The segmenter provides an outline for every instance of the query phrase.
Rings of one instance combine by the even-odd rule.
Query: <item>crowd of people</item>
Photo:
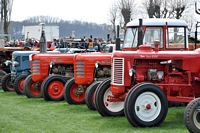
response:
[[[19,41],[20,40],[16,39],[13,41],[8,42],[6,37],[4,40],[4,46],[7,47],[19,47]]]
[[[92,39],[92,37],[87,38],[87,37],[84,36],[83,38],[77,39],[71,37],[63,39],[64,38],[54,39],[53,40],[50,46],[48,47],[64,48],[68,47],[69,48],[81,48],[86,49],[90,48],[91,44],[92,44],[93,47],[97,46],[98,47],[98,51],[101,51],[101,48],[102,44],[110,44],[111,42],[111,40],[107,40],[107,42],[105,41],[101,38],[96,38]],[[4,40],[5,47],[18,47],[22,46],[23,47],[33,47],[37,46],[38,42],[33,39],[29,38],[26,38],[25,42],[21,45],[19,44],[19,40],[17,39],[8,42],[6,37]]]
[[[77,48],[88,49],[91,45],[90,45],[91,43],[94,48],[96,46],[98,47],[97,51],[101,51],[101,46],[104,42],[105,43],[103,39],[93,38],[95,39],[90,38],[86,38],[84,35],[84,38],[79,39],[71,38],[73,37],[66,38],[64,41],[63,38],[55,39],[53,39],[53,41],[51,45],[51,47],[62,48],[68,47],[69,48]]]

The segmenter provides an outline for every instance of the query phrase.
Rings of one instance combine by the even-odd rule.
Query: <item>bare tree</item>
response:
[[[143,4],[146,10],[149,17],[150,18],[173,18],[180,19],[185,11],[191,6],[194,0],[147,0],[143,2]]]
[[[191,0],[169,0],[169,6],[171,9],[171,11],[169,11],[169,17],[172,18],[180,19],[181,18],[184,11],[188,9],[191,5],[191,3],[190,5]]]
[[[112,27],[111,31],[114,35],[114,41],[116,38],[116,22],[118,15],[118,5],[117,7],[116,3],[114,3],[110,6],[109,11],[109,15],[108,13],[109,19],[110,24],[111,22]]]
[[[13,0],[0,0],[1,4],[0,8],[1,6],[1,13],[0,18],[1,16],[2,30],[3,28],[2,33],[3,34],[8,34],[8,29],[10,24],[11,18],[11,14],[12,10]]]
[[[161,9],[162,0],[145,0],[143,4],[147,11],[147,13],[150,19],[151,18],[155,18],[153,17],[160,18],[161,16],[161,11],[160,7]]]
[[[125,27],[128,22],[130,22],[133,11],[134,5],[135,0],[119,0],[119,8],[123,17],[124,21],[124,26],[122,27]]]

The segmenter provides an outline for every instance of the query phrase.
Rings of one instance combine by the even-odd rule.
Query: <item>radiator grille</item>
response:
[[[124,83],[124,79],[123,81],[124,77],[124,70],[123,72],[124,68],[124,58],[113,58],[112,74],[112,76],[111,80],[113,81],[110,81],[114,84],[123,85]]]
[[[82,77],[81,78],[85,77],[85,67],[84,69],[85,64],[84,61],[81,60],[77,60],[76,63],[76,72],[75,70],[76,74],[75,73],[76,77],[80,77],[78,78]]]
[[[40,74],[40,60],[32,60],[32,74]]]

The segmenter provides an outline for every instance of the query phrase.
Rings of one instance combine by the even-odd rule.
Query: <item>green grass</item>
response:
[[[163,123],[159,127],[147,128],[138,128],[131,126],[125,117],[103,117],[96,111],[92,111],[88,109],[86,105],[69,105],[66,101],[58,102],[48,102],[41,98],[33,99],[29,99],[25,96],[18,95],[14,92],[4,92],[0,89],[0,133],[123,133],[121,132],[142,133],[188,133],[183,120],[183,115],[185,107],[175,107],[169,109],[167,117]]]

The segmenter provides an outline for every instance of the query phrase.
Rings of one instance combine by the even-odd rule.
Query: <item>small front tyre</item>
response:
[[[94,82],[87,88],[85,96],[85,102],[89,109],[92,110],[96,110],[95,101],[94,102],[95,93],[97,86],[103,81],[96,81]]]
[[[158,126],[163,122],[166,117],[168,110],[168,102],[165,94],[161,88],[154,84],[150,83],[143,83],[139,85],[136,86],[138,87],[133,87],[128,93],[125,99],[124,109],[125,115],[131,125],[138,127],[147,127]]]
[[[193,100],[186,106],[186,108],[184,112],[184,122],[187,128],[190,133],[200,133],[200,98],[197,98]]]
[[[2,89],[5,91],[14,91],[14,88],[11,81],[11,73],[7,74],[3,77],[1,81]]]
[[[25,80],[27,76],[28,75],[21,75],[17,77],[14,82],[14,88],[15,92],[19,95],[23,95],[24,93],[24,89],[23,85]]]
[[[27,76],[24,82],[23,86],[24,90],[24,94],[29,98],[41,98],[42,96],[41,87],[41,83],[39,82],[34,82],[32,79],[32,75],[28,75],[30,76]]]
[[[124,116],[124,101],[120,102],[109,102],[107,97],[112,95],[112,93],[110,89],[110,83],[111,81],[109,77],[108,79],[106,79],[99,84],[96,90],[95,97],[95,103],[97,111],[103,116]]]
[[[84,104],[85,102],[85,94],[86,90],[83,88],[78,88],[78,85],[75,83],[74,78],[72,78],[65,84],[64,89],[64,98],[67,103],[68,101],[68,104]]]
[[[42,95],[45,100],[48,101],[61,101],[65,98],[63,96],[64,90],[64,86],[67,81],[68,80],[64,77],[60,75],[50,75],[52,76],[48,76],[43,82],[41,87],[42,91]]]

